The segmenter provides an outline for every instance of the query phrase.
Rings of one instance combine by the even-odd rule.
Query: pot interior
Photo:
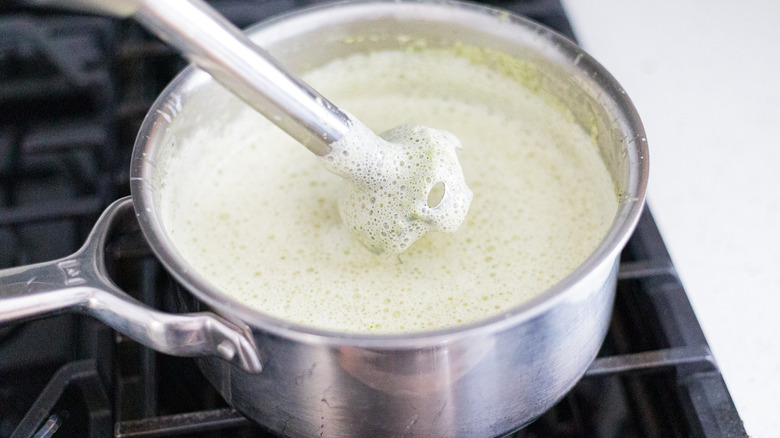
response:
[[[566,285],[575,283],[606,258],[615,257],[629,236],[641,212],[647,177],[646,145],[643,130],[633,107],[623,91],[610,75],[589,56],[563,37],[530,21],[479,6],[457,3],[434,3],[360,2],[318,7],[270,20],[248,30],[250,36],[288,69],[299,74],[350,54],[391,49],[411,50],[452,49],[476,63],[483,63],[516,79],[552,104],[566,108],[597,146],[614,183],[619,200],[618,212],[610,230],[594,253],[581,266],[555,287],[514,311],[521,313],[565,292]],[[134,152],[131,180],[134,201],[142,228],[154,251],[171,272],[200,299],[220,313],[234,315],[243,320],[287,330],[291,325],[234,302],[189,267],[175,248],[161,221],[159,188],[164,182],[168,162],[184,142],[180,141],[203,123],[222,123],[234,116],[228,109],[233,96],[216,90],[222,88],[203,72],[189,67],[165,90],[151,110],[139,134]],[[296,330],[318,333],[316,330],[292,326]],[[483,325],[506,316],[477,323]]]

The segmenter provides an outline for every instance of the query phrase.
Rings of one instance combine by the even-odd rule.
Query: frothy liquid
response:
[[[377,132],[412,123],[450,131],[464,144],[458,156],[474,196],[467,218],[455,234],[427,233],[402,255],[403,264],[383,263],[352,237],[338,214],[340,178],[323,169],[318,159],[269,122],[235,100],[230,122],[200,127],[170,160],[160,194],[164,223],[175,244],[192,267],[233,298],[279,318],[310,326],[346,332],[388,333],[429,330],[470,322],[503,312],[538,295],[574,270],[595,248],[608,229],[618,208],[612,181],[591,139],[568,115],[504,75],[446,52],[426,51],[414,53],[384,52],[348,57],[305,75],[306,81]]]
[[[422,126],[405,124],[391,129],[377,136],[359,121],[354,120],[350,132],[342,139],[331,145],[331,152],[322,158],[325,167],[346,179],[338,204],[340,216],[349,231],[371,251],[387,262],[401,262],[399,255],[426,233],[436,231],[454,233],[465,220],[473,193],[467,186],[456,152],[462,146],[457,138],[448,132]]]

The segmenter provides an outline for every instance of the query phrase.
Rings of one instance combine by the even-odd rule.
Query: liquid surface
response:
[[[353,119],[353,125],[346,136],[331,146],[331,152],[321,158],[326,168],[345,179],[338,202],[339,212],[344,224],[353,236],[380,258],[390,263],[402,261],[398,256],[426,233],[436,231],[454,233],[465,220],[473,194],[467,185],[456,152],[461,146],[457,138],[448,132],[422,126],[406,124],[395,127],[378,136],[361,122]]]
[[[384,264],[353,238],[338,216],[340,178],[322,168],[318,159],[256,113],[233,100],[224,120],[210,120],[179,141],[177,151],[168,161],[160,194],[164,223],[175,244],[191,266],[228,295],[273,316],[309,326],[345,332],[392,333],[430,330],[470,322],[503,312],[538,295],[570,273],[593,251],[608,229],[618,208],[612,181],[589,136],[565,114],[508,77],[445,52],[382,52],[345,58],[303,76],[308,83],[377,132],[412,123],[450,131],[464,144],[458,158],[474,195],[467,218],[455,234],[428,233],[401,255],[403,264]]]

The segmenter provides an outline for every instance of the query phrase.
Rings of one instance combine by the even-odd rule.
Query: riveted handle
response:
[[[0,270],[0,323],[27,319],[67,311],[89,314],[138,342],[163,353],[179,356],[216,356],[235,364],[250,373],[261,372],[262,366],[249,327],[241,327],[212,313],[170,314],[147,307],[118,288],[111,280],[106,271],[104,253],[107,236],[119,216],[133,214],[132,201],[128,196],[115,202],[102,214],[82,248],[72,255],[59,260]]]

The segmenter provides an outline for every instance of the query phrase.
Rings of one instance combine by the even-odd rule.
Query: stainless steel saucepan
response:
[[[323,5],[263,22],[246,32],[291,71],[301,72],[352,53],[406,47],[418,40],[433,48],[462,44],[495,50],[528,63],[527,77],[535,90],[565,105],[596,142],[621,198],[612,227],[591,256],[569,276],[533,300],[492,318],[437,331],[398,335],[345,334],[300,326],[265,315],[229,298],[190,267],[176,249],[161,222],[158,191],[161,170],[157,166],[174,148],[170,139],[222,114],[211,98],[219,88],[207,74],[191,67],[180,74],[159,97],[144,121],[133,151],[131,174],[132,197],[119,200],[105,211],[85,246],[74,255],[56,261],[0,271],[0,323],[70,310],[90,314],[151,348],[170,354],[198,357],[202,371],[233,407],[278,434],[297,437],[366,437],[370,436],[475,437],[503,435],[534,420],[573,387],[596,355],[606,333],[614,298],[618,256],[638,220],[644,201],[648,172],[646,136],[631,102],[610,74],[572,42],[530,21],[497,10],[464,3],[434,1],[361,1]],[[147,308],[120,291],[107,276],[101,252],[108,235],[119,222],[137,219],[155,255],[187,290],[204,313],[171,315]]]

